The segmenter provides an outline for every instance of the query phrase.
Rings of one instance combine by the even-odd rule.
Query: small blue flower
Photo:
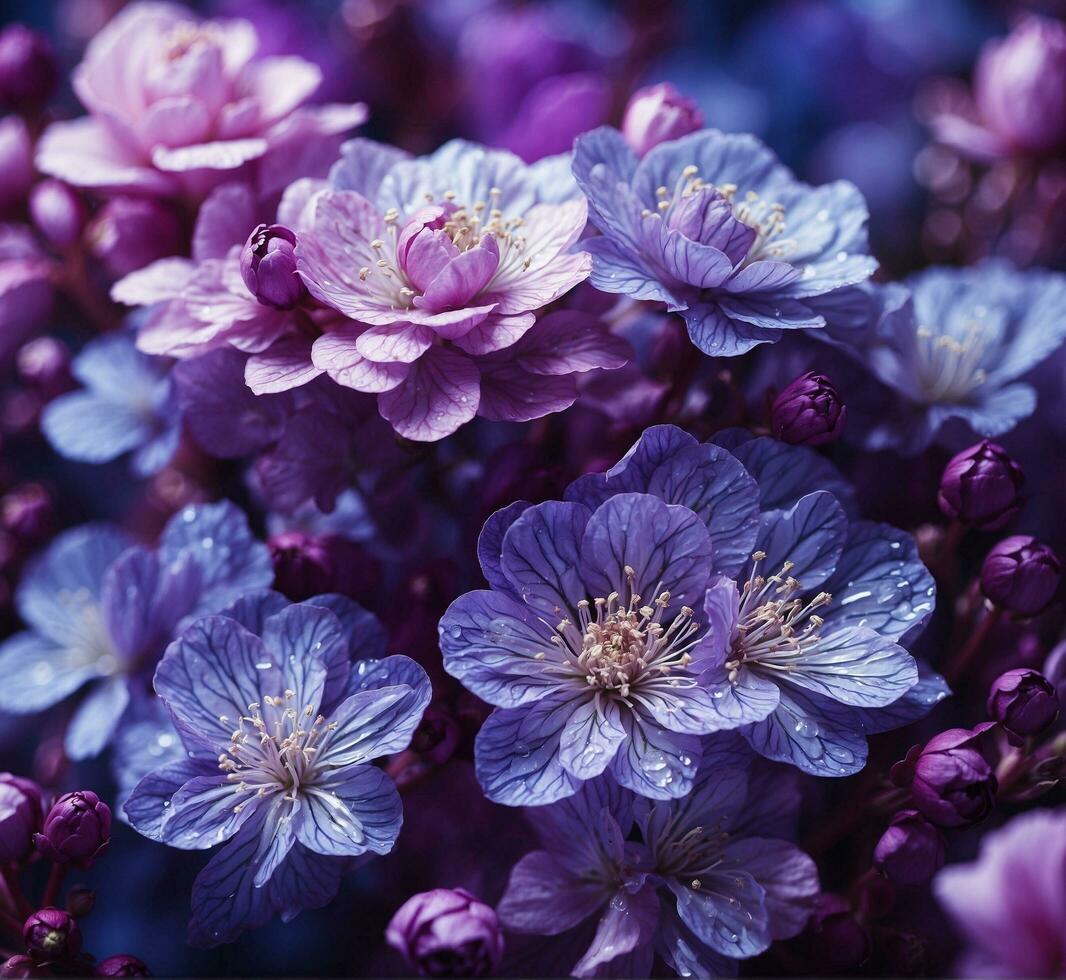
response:
[[[862,427],[867,449],[893,449],[911,455],[960,428],[990,437],[1006,433],[1036,408],[1036,389],[1019,380],[1059,348],[1066,337],[1066,276],[1041,270],[1017,270],[1005,261],[990,260],[970,268],[931,268],[905,280],[911,294],[909,301],[898,302],[896,290],[887,294],[875,333],[859,347],[848,351],[887,387],[887,405],[870,406],[868,424]]]
[[[705,741],[705,763],[689,795],[680,800],[654,801],[634,796],[601,779],[586,783],[576,796],[536,811],[533,822],[544,849],[525,855],[515,867],[498,910],[502,923],[513,932],[558,936],[595,917],[598,923],[591,944],[571,971],[573,976],[591,976],[609,965],[609,976],[647,977],[656,951],[680,976],[734,976],[737,960],[759,955],[775,940],[793,937],[803,929],[820,885],[812,859],[786,840],[799,801],[789,778],[751,755],[738,740],[718,737]]]
[[[710,356],[737,356],[760,344],[778,340],[784,330],[824,328],[828,312],[820,303],[830,293],[866,280],[876,268],[866,241],[867,209],[861,193],[845,180],[815,188],[802,184],[754,137],[706,130],[658,145],[640,161],[619,132],[605,126],[579,137],[575,144],[574,176],[589,200],[591,218],[603,234],[582,243],[594,261],[590,282],[600,290],[663,303],[685,318],[692,342]]]
[[[83,687],[87,690],[67,729],[64,748],[72,759],[94,756],[110,742],[131,701],[147,691],[147,678],[166,645],[186,621],[219,609],[244,591],[268,586],[274,575],[266,546],[253,538],[243,513],[230,502],[186,507],[169,521],[155,550],[136,545],[118,529],[107,525],[87,525],[61,534],[28,569],[15,596],[20,615],[30,628],[0,644],[0,710],[16,714],[35,713],[63,701]]]
[[[328,903],[355,857],[391,851],[402,824],[402,804],[393,781],[372,760],[405,749],[431,695],[427,673],[407,656],[384,657],[385,636],[375,618],[349,599],[331,594],[294,605],[275,592],[244,595],[220,614],[195,621],[168,649],[155,674],[155,687],[189,754],[148,774],[135,787],[124,807],[131,825],[147,837],[184,850],[207,849],[228,841],[202,871],[193,887],[190,941],[200,946],[222,943],[280,913],[286,922],[303,909]]]
[[[105,463],[132,451],[131,468],[138,477],[153,475],[167,464],[177,448],[181,429],[179,413],[171,393],[171,385],[165,359],[148,357],[136,350],[134,335],[123,332],[100,337],[90,342],[73,361],[72,372],[84,387],[80,390],[59,396],[46,406],[41,421],[43,432],[54,449],[64,457],[82,462]]]
[[[865,733],[921,717],[946,691],[938,677],[922,681],[916,663],[902,644],[916,636],[933,610],[934,585],[910,537],[886,525],[849,520],[850,494],[832,467],[809,449],[727,434],[735,455],[714,444],[702,444],[672,425],[650,428],[623,459],[605,474],[585,475],[569,487],[565,502],[515,503],[491,516],[479,540],[479,558],[492,590],[468,593],[455,601],[440,622],[445,669],[495,708],[475,743],[478,776],[491,799],[511,805],[539,805],[564,798],[604,771],[633,792],[658,800],[688,793],[700,764],[700,735],[738,727],[757,752],[816,774],[840,776],[861,770],[866,754]],[[819,485],[841,489],[845,503]],[[891,705],[892,721],[879,717]]]

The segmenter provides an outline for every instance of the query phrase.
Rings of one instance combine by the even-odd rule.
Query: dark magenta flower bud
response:
[[[1009,735],[1022,739],[1043,733],[1056,721],[1059,711],[1059,699],[1055,688],[1045,676],[1036,670],[1020,668],[1008,671],[995,680],[991,687],[987,705],[989,716],[1000,724]]]
[[[771,425],[775,438],[790,444],[816,446],[833,441],[839,437],[846,420],[846,409],[831,381],[824,375],[808,372],[793,381],[775,399],[771,408]]]
[[[138,958],[128,954],[117,954],[100,961],[94,968],[93,975],[97,977],[148,977],[152,975],[145,963]]]
[[[1030,16],[1021,21],[1007,37],[990,42],[980,54],[974,76],[974,96],[982,121],[1009,149],[1023,153],[1042,154],[1066,145],[1066,25],[1055,19]]]
[[[3,527],[22,543],[30,545],[41,543],[49,537],[54,524],[54,511],[52,499],[47,490],[39,483],[27,483],[15,487],[0,499],[0,519]]]
[[[295,530],[274,534],[268,542],[275,573],[275,588],[293,601],[302,601],[316,595],[335,592],[354,597],[364,594],[378,579],[379,563],[356,543],[337,535],[314,535]]]
[[[631,96],[625,111],[622,127],[623,136],[638,156],[644,156],[649,150],[663,142],[679,138],[703,128],[705,118],[696,103],[683,95],[670,83],[664,82],[640,89]]]
[[[927,743],[913,764],[912,799],[915,807],[929,820],[940,827],[956,827],[978,822],[993,809],[998,784],[992,769],[980,746],[983,734],[992,727],[991,723],[983,723],[972,730],[950,729],[936,736]]]
[[[908,809],[896,813],[875,848],[874,863],[891,881],[904,885],[920,885],[926,883],[945,862],[945,847],[941,832],[916,810]]]
[[[48,859],[59,864],[69,864],[81,869],[87,869],[107,850],[110,840],[112,818],[110,808],[92,791],[84,790],[66,794],[57,799],[45,818],[42,832],[34,836],[35,847]]]
[[[83,886],[74,886],[68,890],[65,902],[66,910],[75,918],[83,918],[90,915],[95,905],[96,893],[90,888]]]
[[[27,955],[20,954],[11,957],[0,966],[0,977],[9,978],[31,978],[51,976],[50,971]]]
[[[51,97],[55,90],[59,79],[59,69],[51,46],[43,36],[22,24],[14,23],[5,28],[0,35],[0,103],[10,108],[27,109],[41,106]]]
[[[44,962],[60,961],[75,958],[80,952],[82,943],[80,930],[74,918],[65,910],[49,907],[34,912],[26,921],[23,927],[23,938],[27,952],[33,959]]]
[[[1000,446],[987,439],[953,457],[947,465],[942,476],[938,496],[940,508],[946,516],[987,531],[997,530],[1005,525],[1017,512],[1019,493],[1026,480],[1022,469]]]
[[[1029,536],[1015,535],[1004,539],[992,548],[986,557],[982,566],[980,580],[982,593],[993,603],[1014,614],[1025,616],[1035,615],[1044,609],[1055,595],[1060,583],[1062,567],[1058,558],[1052,550]]]
[[[33,146],[25,121],[19,116],[9,116],[0,120],[0,209],[7,209],[21,205],[33,182],[35,176],[33,162]]]
[[[462,889],[437,889],[414,895],[395,913],[386,930],[386,940],[421,977],[482,977],[493,972],[501,960],[503,951],[503,934],[495,910]]]
[[[38,785],[32,781],[9,773],[0,773],[0,865],[21,862],[33,852],[33,835],[40,830],[43,817],[42,791]]]
[[[836,973],[852,971],[867,959],[870,953],[870,942],[868,934],[853,912],[848,902],[841,896],[829,893],[818,896],[808,928],[812,957],[819,971],[827,973]]]
[[[49,400],[76,387],[70,369],[71,358],[69,349],[63,342],[52,336],[41,336],[28,342],[19,348],[16,357],[16,364],[20,380],[27,386],[35,389]]]
[[[115,197],[106,202],[95,215],[87,234],[87,241],[91,252],[102,265],[111,279],[116,280],[161,258],[182,253],[185,247],[185,238],[180,218],[172,207],[159,201],[147,198]]]
[[[247,287],[260,303],[279,309],[288,309],[298,304],[307,292],[302,280],[298,275],[295,254],[296,234],[282,225],[267,225],[261,224],[250,235],[243,249],[240,262],[242,276]]]
[[[57,180],[47,179],[35,185],[29,195],[29,211],[36,227],[46,240],[58,249],[68,249],[78,241],[88,219],[88,211],[81,197],[67,185]]]

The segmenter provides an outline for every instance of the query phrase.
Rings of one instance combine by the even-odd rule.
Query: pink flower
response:
[[[475,416],[523,422],[570,406],[577,396],[575,373],[624,365],[629,349],[594,318],[574,312],[554,313],[535,327],[536,313],[588,277],[590,257],[574,248],[586,224],[586,204],[568,177],[559,178],[563,158],[551,158],[529,168],[512,154],[454,140],[426,159],[409,160],[365,140],[346,144],[344,161],[331,175],[333,188],[311,196],[296,248],[298,267],[312,296],[350,319],[318,337],[312,348],[312,362],[340,385],[378,395],[379,412],[406,438],[423,441],[441,439]]]
[[[335,154],[340,135],[366,119],[363,105],[303,107],[321,83],[321,70],[299,57],[283,56],[255,58],[259,40],[252,24],[243,20],[199,21],[183,7],[162,3],[135,3],[121,12],[93,39],[73,76],[73,88],[91,115],[50,126],[41,139],[37,162],[41,170],[75,185],[114,190],[132,190],[167,195],[187,190],[200,194],[256,160],[261,182],[276,190],[286,156],[303,155],[319,139]]]

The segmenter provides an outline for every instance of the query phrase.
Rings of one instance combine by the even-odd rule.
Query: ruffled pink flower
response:
[[[334,189],[318,192],[306,206],[307,222],[296,245],[297,265],[312,295],[350,319],[314,341],[312,361],[340,385],[378,395],[379,411],[403,437],[424,441],[441,439],[475,416],[524,422],[570,406],[576,397],[575,373],[623,365],[629,348],[592,317],[574,312],[553,313],[536,326],[536,312],[562,296],[589,275],[590,258],[574,248],[586,224],[586,204],[567,178],[559,180],[558,159],[528,167],[512,154],[454,140],[426,159],[406,160],[364,140],[348,143],[342,168],[333,175]]]
[[[185,191],[202,192],[255,161],[261,182],[277,190],[291,179],[286,161],[298,156],[303,162],[318,142],[334,156],[342,134],[366,119],[364,105],[303,106],[322,82],[320,69],[310,62],[292,56],[256,57],[258,38],[253,24],[243,20],[200,21],[181,6],[159,3],[135,3],[121,12],[90,42],[84,59],[73,74],[73,88],[89,112],[88,117],[52,125],[41,138],[37,162],[41,170],[75,185],[114,190],[132,190],[165,195]]]

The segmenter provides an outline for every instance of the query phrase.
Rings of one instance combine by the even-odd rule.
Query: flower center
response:
[[[586,685],[599,691],[615,693],[625,702],[631,691],[645,680],[666,676],[683,669],[692,661],[689,651],[694,644],[693,637],[699,626],[693,620],[693,610],[684,605],[668,627],[663,625],[662,620],[670,603],[670,593],[663,591],[651,606],[641,604],[641,596],[633,592],[634,570],[627,566],[625,570],[629,599],[623,605],[620,593],[613,592],[605,598],[578,602],[578,624],[564,618],[556,627],[552,642],[564,653],[564,660],[557,666],[570,677],[583,678]],[[694,679],[672,678],[677,684]]]
[[[831,602],[832,596],[822,591],[808,601],[803,600],[801,583],[789,574],[795,563],[786,560],[777,574],[766,576],[759,574],[759,565],[766,557],[765,552],[754,552],[752,573],[742,590],[730,659],[726,663],[730,681],[734,682],[742,665],[754,665],[771,670],[788,671],[801,656],[820,639],[819,630],[824,620],[813,611]]]
[[[916,374],[919,387],[928,402],[961,402],[975,389],[986,381],[988,375],[981,367],[993,338],[993,332],[980,322],[974,322],[967,325],[960,336],[938,333],[932,328],[920,325],[916,332]]]
[[[678,817],[674,815],[655,842],[655,854],[656,870],[667,876],[709,875],[722,863],[722,852],[730,836],[718,826],[707,827],[698,825],[683,832],[677,825]],[[689,883],[693,889],[699,890],[704,884],[699,877],[694,877]]]
[[[761,198],[753,191],[748,191],[740,201],[736,198],[738,187],[734,184],[715,185],[700,178],[698,166],[692,165],[684,168],[673,190],[663,185],[656,190],[657,212],[669,225],[683,228],[690,222],[693,211],[706,211],[721,202],[727,203],[734,217],[754,232],[755,236],[740,266],[744,266],[758,260],[782,261],[795,250],[797,242],[793,239],[783,237],[786,227],[784,206]],[[657,213],[645,208],[644,216]]]
[[[226,779],[236,784],[239,791],[255,791],[260,798],[278,790],[289,790],[288,799],[295,800],[301,786],[309,783],[314,773],[314,758],[318,750],[317,744],[323,735],[336,729],[336,723],[330,723],[320,714],[311,721],[316,711],[311,704],[299,710],[295,705],[295,691],[286,690],[283,697],[266,696],[262,705],[257,701],[248,705],[248,715],[239,717],[228,750],[218,756],[219,768],[228,774]],[[234,809],[237,813],[246,804],[240,803]],[[229,717],[221,716],[220,721],[229,724]]]
[[[220,46],[221,37],[217,28],[210,24],[199,24],[190,21],[177,23],[166,35],[165,46],[165,57],[168,62],[174,62],[183,58],[196,46],[201,44],[205,45]]]

